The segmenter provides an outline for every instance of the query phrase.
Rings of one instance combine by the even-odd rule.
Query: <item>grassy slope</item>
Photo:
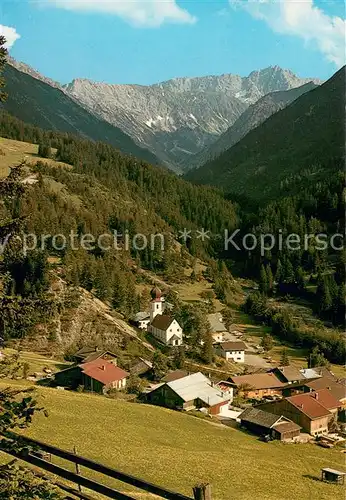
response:
[[[38,156],[38,145],[7,139],[0,137],[0,178],[8,176],[9,168],[17,165],[24,160],[29,164],[36,164],[37,161],[41,160],[50,165],[54,164],[56,167],[60,166],[69,167],[67,164],[48,159],[42,158]]]
[[[26,432],[33,437],[70,450],[76,444],[80,453],[121,470],[190,495],[193,484],[200,480],[212,482],[215,500],[249,500],[255,497],[265,500],[287,500],[293,497],[301,499],[312,498],[322,500],[343,498],[343,488],[315,481],[305,475],[319,477],[321,467],[328,466],[343,469],[344,458],[340,451],[323,449],[313,445],[287,445],[277,442],[266,444],[239,430],[217,425],[186,415],[161,408],[112,400],[101,397],[41,388],[40,392],[44,397],[43,403],[50,415],[48,419],[41,415],[35,418],[33,426]]]

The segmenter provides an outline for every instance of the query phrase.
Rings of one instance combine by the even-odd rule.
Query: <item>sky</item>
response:
[[[8,47],[13,57],[28,64],[43,74],[61,83],[68,83],[77,77],[117,84],[127,83],[147,85],[177,77],[213,75],[232,73],[247,76],[251,71],[277,65],[291,70],[299,76],[327,79],[345,63],[345,4],[343,0],[0,0],[0,34],[4,34],[8,41]]]

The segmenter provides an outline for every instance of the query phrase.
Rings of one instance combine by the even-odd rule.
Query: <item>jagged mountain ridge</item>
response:
[[[343,164],[345,156],[345,66],[335,74],[335,75],[322,85],[300,96],[288,106],[274,114],[258,127],[251,131],[235,145],[213,160],[187,173],[186,179],[201,184],[207,184],[222,188],[225,192],[249,197],[255,200],[269,200],[287,194],[287,186],[294,177],[305,171],[313,179],[318,169],[326,176],[330,175]]]
[[[72,99],[64,92],[43,79],[30,74],[31,68],[27,67],[25,72],[16,68],[13,64],[7,64],[4,73],[8,98],[1,106],[11,114],[26,122],[46,130],[53,130],[75,134],[96,141],[107,142],[124,153],[135,156],[154,164],[159,164],[158,159],[148,150],[140,146],[130,137],[120,129],[98,118]]]
[[[93,82],[86,79],[75,79],[70,84],[62,85],[44,76],[29,66],[10,58],[9,63],[18,70],[63,92],[95,116],[119,128],[132,138],[138,146],[148,149],[162,162],[177,172],[181,172],[199,164],[198,155],[203,153],[227,131],[249,107],[268,93],[293,89],[312,81],[319,84],[319,80],[307,78],[300,78],[290,71],[276,66],[253,72],[247,77],[230,74],[189,78],[177,78],[149,86],[133,85],[118,85]]]
[[[115,85],[94,82],[84,79],[76,79],[64,87],[66,93],[78,101],[90,111],[105,120],[120,127],[138,143],[148,148],[170,167],[176,170],[181,170],[183,166],[188,165],[191,157],[210,145],[235,122],[248,107],[269,92],[289,90],[313,81],[320,84],[320,80],[301,79],[289,71],[276,66],[253,72],[246,78],[230,74],[191,78],[178,78],[149,86],[129,85]]]
[[[272,115],[287,106],[296,99],[305,93],[317,87],[312,81],[300,87],[285,91],[277,91],[269,93],[247,108],[244,112],[230,128],[220,136],[218,140],[213,143],[210,147],[203,150],[192,158],[188,166],[189,169],[201,166],[207,162],[212,160],[241,140],[248,133],[262,123]]]

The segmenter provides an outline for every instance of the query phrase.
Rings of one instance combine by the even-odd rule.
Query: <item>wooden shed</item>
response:
[[[346,473],[344,472],[329,468],[323,468],[321,471],[322,477],[322,481],[326,481],[334,483],[343,485]]]

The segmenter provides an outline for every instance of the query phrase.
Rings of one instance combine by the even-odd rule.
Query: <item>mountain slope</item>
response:
[[[345,68],[341,68],[330,80],[321,86],[303,95],[287,107],[272,116],[261,125],[249,133],[239,142],[216,159],[188,173],[185,178],[195,182],[222,187],[225,191],[249,196],[258,199],[274,198],[280,189],[281,183],[291,176],[300,172],[304,169],[321,166],[326,168],[345,156],[344,139]]]
[[[191,158],[187,167],[191,168],[200,166],[207,162],[217,158],[223,152],[230,148],[242,139],[245,135],[258,126],[275,113],[284,108],[300,96],[316,87],[315,83],[311,82],[299,87],[285,91],[277,91],[266,95],[250,106],[244,112],[230,128],[226,132],[221,135],[219,139],[208,148]]]
[[[233,124],[248,107],[269,92],[287,90],[303,85],[312,79],[301,79],[292,73],[276,66],[253,72],[246,78],[231,74],[193,78],[178,78],[150,86],[128,85],[112,85],[104,83],[98,83],[83,79],[76,79],[64,88],[66,93],[78,101],[87,109],[108,122],[120,127],[138,143],[144,145],[152,151],[171,168],[179,170],[188,163],[191,157],[210,145]]]
[[[159,163],[157,158],[150,152],[139,146],[121,130],[87,112],[86,110],[60,90],[28,74],[18,70],[11,65],[7,65],[4,74],[6,82],[6,90],[9,95],[3,106],[5,110],[20,119],[46,130],[56,130],[76,134],[92,140],[107,142],[126,154],[130,154],[155,164]]]

